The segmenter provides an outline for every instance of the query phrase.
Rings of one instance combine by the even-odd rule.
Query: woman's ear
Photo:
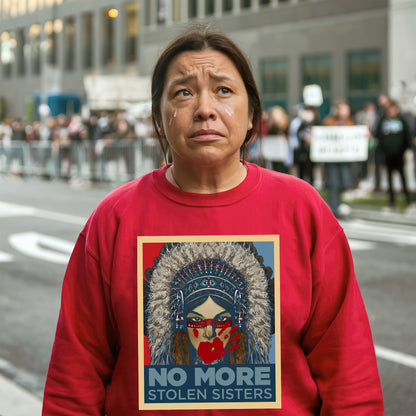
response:
[[[247,131],[251,130],[252,128],[253,130],[253,123],[254,111],[251,109],[249,109],[248,120],[248,124]]]
[[[156,125],[158,132],[158,133],[160,136],[164,136],[165,134],[163,127],[163,125],[160,120],[159,117],[156,121]]]

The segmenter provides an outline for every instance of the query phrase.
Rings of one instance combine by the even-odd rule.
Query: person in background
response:
[[[290,121],[285,109],[280,106],[273,106],[270,110],[268,119],[268,123],[267,136],[275,136],[276,140],[283,140],[288,143],[289,139],[289,127]],[[271,166],[273,170],[285,173],[289,173],[289,167],[291,166],[293,158],[288,155],[294,152],[288,149],[288,154],[283,160],[271,159]],[[265,154],[265,158],[267,159],[269,155]]]
[[[394,208],[396,204],[393,180],[393,172],[396,171],[400,174],[402,189],[406,199],[407,204],[411,203],[410,193],[408,191],[406,179],[404,172],[404,154],[407,149],[411,147],[411,135],[409,127],[405,119],[401,116],[399,106],[397,102],[392,100],[386,109],[386,113],[377,124],[375,135],[379,140],[379,148],[383,155],[386,164],[388,177],[389,197],[390,207]]]
[[[296,133],[298,139],[299,145],[295,152],[295,158],[298,168],[298,176],[302,179],[307,181],[313,185],[314,183],[314,164],[310,158],[310,148],[312,133],[312,127],[320,124],[320,120],[317,108],[308,106],[303,108],[300,114],[301,122]]]
[[[388,95],[381,93],[378,98],[378,104],[376,114],[376,116],[373,127],[373,134],[375,138],[375,148],[374,152],[375,170],[375,174],[374,191],[381,191],[381,173],[385,165],[384,154],[381,150],[379,146],[379,138],[375,134],[375,130],[380,121],[385,115],[387,109],[390,103],[390,99]]]
[[[344,204],[341,205],[341,194],[351,187],[351,164],[347,162],[337,162],[335,163],[325,163],[325,176],[326,186],[328,193],[328,203],[335,216],[342,217],[348,213],[347,207],[344,208]],[[328,126],[351,126],[355,124],[353,119],[351,116],[351,109],[349,104],[345,101],[340,100],[335,103],[335,114],[327,117],[323,120],[323,125]]]
[[[366,161],[360,162],[358,164],[359,168],[358,175],[358,180],[363,180],[367,178],[371,171],[372,174],[375,169],[375,156],[376,140],[374,136],[375,127],[377,116],[376,105],[372,102],[366,102],[364,108],[356,114],[355,121],[357,125],[364,125],[368,127],[369,135],[368,158]]]
[[[383,400],[371,332],[363,301],[361,297],[347,240],[339,224],[315,189],[298,178],[263,168],[242,159],[246,147],[259,131],[262,112],[260,96],[249,64],[243,53],[229,37],[204,27],[199,27],[188,31],[172,41],[158,59],[152,75],[152,118],[155,131],[165,153],[170,148],[172,162],[116,189],[101,202],[89,219],[76,244],[64,278],[61,309],[43,398],[43,416],[106,415],[110,416],[165,415],[198,416],[248,416],[383,415]],[[253,408],[252,403],[237,402],[234,409],[208,409],[201,406],[191,410],[181,408],[181,403],[175,403],[175,409],[142,411],[139,407],[138,330],[145,322],[138,322],[138,279],[145,279],[137,271],[137,237],[172,236],[237,236],[257,236],[266,234],[280,236],[279,286],[280,290],[279,329],[281,352],[281,408]],[[176,296],[179,327],[183,319],[192,319],[191,336],[196,338],[202,330],[212,328],[214,314],[192,309],[192,316],[182,314],[181,296]],[[266,299],[270,288],[256,279],[249,289],[258,292],[249,305],[244,304],[245,296],[229,289],[231,302],[245,310],[263,310],[256,298]],[[160,324],[174,333],[175,323],[166,319]],[[185,268],[198,269],[200,263],[191,259]],[[215,281],[206,277],[203,288]],[[204,347],[210,352],[214,337]],[[255,329],[265,334],[261,322]],[[243,271],[229,269],[236,277]],[[149,278],[155,280],[156,266]],[[222,282],[223,288],[235,278]],[[233,308],[233,319],[240,312]],[[178,295],[176,286],[168,285]],[[199,258],[210,252],[206,248]],[[254,345],[261,340],[255,336]]]

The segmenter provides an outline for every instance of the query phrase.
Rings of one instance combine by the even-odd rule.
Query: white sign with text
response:
[[[368,158],[368,146],[369,132],[367,126],[359,125],[357,126],[314,126],[312,129],[312,134],[310,152],[310,157],[313,162],[353,162],[366,161]]]

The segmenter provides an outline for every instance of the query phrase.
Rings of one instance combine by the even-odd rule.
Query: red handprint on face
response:
[[[228,338],[230,339],[227,342],[224,347],[224,341],[220,338],[223,333],[231,326],[231,321],[225,322],[217,336],[213,340],[209,341],[205,341],[200,343],[198,349],[198,355],[202,360],[204,364],[210,364],[220,359],[227,354],[227,353],[236,349],[239,347],[239,343],[237,343],[231,347],[231,344],[238,340],[240,338],[240,334],[234,334],[237,329],[237,326],[233,326],[230,330],[229,334],[224,336],[224,340]]]

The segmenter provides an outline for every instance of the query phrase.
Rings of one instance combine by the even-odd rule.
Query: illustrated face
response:
[[[240,158],[240,148],[246,136],[248,130],[252,129],[252,115],[249,109],[248,95],[242,78],[232,61],[225,55],[217,51],[209,49],[202,51],[186,51],[175,57],[169,66],[161,102],[161,134],[165,135],[171,147],[174,163],[182,162],[208,166],[234,158]]]
[[[231,313],[218,304],[209,296],[206,301],[188,313],[186,317],[188,334],[191,343],[204,363],[209,364],[223,357],[225,354],[238,346],[232,347],[229,344],[239,338],[233,335],[237,328],[232,326],[232,318]]]

